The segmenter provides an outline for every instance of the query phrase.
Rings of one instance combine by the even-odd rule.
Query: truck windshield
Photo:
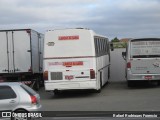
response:
[[[131,42],[131,58],[151,58],[160,57],[160,41],[156,41],[158,40],[154,41],[150,40],[151,41],[146,40],[148,41],[143,40],[141,41],[135,41]]]

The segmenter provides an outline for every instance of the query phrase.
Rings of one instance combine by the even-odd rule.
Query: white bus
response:
[[[138,39],[131,39],[128,43],[126,50],[126,52],[123,52],[122,55],[126,61],[126,77],[128,84],[129,87],[134,85],[133,82],[136,81],[158,81],[156,82],[160,83],[160,39],[158,38],[140,38]]]
[[[60,90],[89,89],[93,89],[99,92],[104,84],[108,81],[110,74],[110,48],[108,39],[104,36],[99,35],[97,34],[93,31],[88,29],[78,28],[76,29],[68,29],[54,30],[48,31],[45,33],[44,52],[44,70],[45,90],[48,91],[54,91],[55,95]]]

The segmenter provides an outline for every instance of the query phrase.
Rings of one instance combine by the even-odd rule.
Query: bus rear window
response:
[[[160,41],[147,41],[143,40],[141,41],[137,41],[131,42],[131,57],[134,58],[149,58],[156,57],[160,57]]]

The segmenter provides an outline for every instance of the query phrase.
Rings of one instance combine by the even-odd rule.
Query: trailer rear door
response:
[[[31,60],[30,43],[30,32],[27,30],[15,30],[17,31],[11,30],[13,31],[0,31],[0,39],[1,43],[0,46],[0,54],[1,58],[0,63],[0,73],[9,73],[24,72],[28,72],[31,66]]]
[[[7,53],[8,51],[7,46],[8,48],[7,41],[7,36],[6,32],[0,32],[0,57],[1,55],[0,64],[0,73],[8,73],[8,68],[9,70],[8,65],[9,64],[8,57],[9,57]]]
[[[31,46],[30,41],[30,31],[15,31],[13,35],[14,35],[14,62],[13,60],[14,65],[13,65],[15,69],[15,72],[28,72],[29,68],[30,70],[31,64],[31,51],[30,44]]]

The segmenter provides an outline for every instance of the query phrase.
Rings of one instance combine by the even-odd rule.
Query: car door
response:
[[[18,97],[14,90],[9,86],[7,85],[1,85],[0,88],[0,111],[3,111],[14,110],[14,109],[18,104]]]

